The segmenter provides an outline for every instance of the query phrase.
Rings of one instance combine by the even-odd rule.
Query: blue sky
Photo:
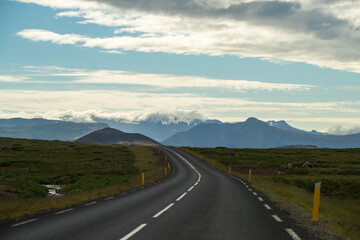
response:
[[[228,122],[242,121],[251,116],[266,120],[286,120],[293,126],[309,130],[314,129],[339,134],[360,131],[360,38],[360,4],[352,1],[324,1],[294,0],[280,1],[224,0],[220,1],[208,0],[167,1],[163,0],[134,1],[90,0],[28,0],[8,1],[0,1],[0,117],[41,117],[56,119],[71,115],[73,120],[87,121],[91,115],[134,121],[149,114],[160,113],[185,118],[214,118]]]

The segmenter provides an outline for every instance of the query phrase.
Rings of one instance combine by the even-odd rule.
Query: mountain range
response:
[[[63,121],[41,119],[41,118],[28,119],[18,118],[14,118],[10,119],[0,119],[0,137],[23,138],[32,139],[51,140],[55,140],[72,141],[84,135],[99,129],[110,127],[106,124],[102,123],[79,123]]]
[[[273,148],[291,145],[312,145],[323,148],[360,148],[360,133],[348,135],[330,135],[318,133],[294,130],[293,128],[287,129],[286,125],[282,124],[280,129],[279,125],[266,123],[255,118],[248,118],[245,122],[216,124],[200,124],[192,128],[185,132],[181,132],[174,135],[162,142],[165,145],[180,146],[203,147],[215,147],[244,148]]]
[[[39,118],[30,119],[16,118],[10,119],[0,119],[0,137],[26,138],[33,139],[56,140],[73,141],[87,134],[97,130],[111,127],[127,133],[139,133],[166,145],[202,147],[216,147],[221,146],[239,148],[245,147],[254,148],[265,148],[282,147],[290,145],[299,146],[311,145],[312,146],[334,148],[349,148],[360,147],[360,143],[359,134],[343,135],[332,135],[315,131],[307,131],[295,128],[291,126],[284,121],[270,121],[264,122],[254,118],[250,118],[244,122],[232,123],[226,123],[216,120],[205,120],[195,119],[190,121],[186,121],[173,118],[172,120],[159,118],[154,119],[150,118],[132,123],[119,120],[99,119],[92,119],[96,123],[78,123],[66,121],[50,120]]]
[[[98,130],[97,130],[86,135],[76,140],[76,142],[88,142],[106,144],[113,144],[134,145],[158,145],[159,143],[150,138],[138,133],[126,133],[116,129],[110,128],[106,128]]]

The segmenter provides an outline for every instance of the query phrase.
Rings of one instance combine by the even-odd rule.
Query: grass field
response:
[[[108,146],[82,143],[17,139],[0,138],[0,219],[15,218],[45,210],[64,207],[121,192],[141,185],[141,172],[145,172],[145,183],[154,182],[164,177],[164,169],[167,165],[164,156],[152,147],[138,146],[126,146],[114,145]],[[62,185],[61,196],[53,197],[47,197],[48,189],[43,185]]]
[[[252,186],[270,194],[280,197],[301,207],[309,214],[309,218],[311,218],[313,199],[314,184],[321,180],[320,220],[328,226],[340,234],[351,239],[360,239],[360,222],[358,221],[360,214],[360,149],[239,149],[217,148],[182,148],[207,161],[210,165],[214,163],[216,167],[227,172],[230,165],[232,170],[231,173],[247,180],[249,169],[252,169]]]

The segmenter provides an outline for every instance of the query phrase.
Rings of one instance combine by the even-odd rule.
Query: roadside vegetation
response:
[[[145,184],[157,181],[164,177],[164,169],[167,165],[165,158],[156,148],[141,146],[99,145],[94,144],[69,142],[0,138],[0,219],[17,218],[33,214],[40,211],[65,207],[122,192],[141,185],[141,172],[145,172]],[[61,185],[60,196],[48,196],[48,188],[44,185]]]
[[[182,148],[212,165],[214,161],[215,167],[227,172],[230,165],[231,167],[231,173],[248,181],[248,171],[252,168],[252,186],[262,191],[298,205],[308,213],[310,220],[312,215],[314,183],[321,181],[320,216],[320,221],[324,223],[335,231],[344,236],[351,239],[360,239],[360,222],[358,221],[360,214],[360,149],[232,149],[219,147],[221,148]]]

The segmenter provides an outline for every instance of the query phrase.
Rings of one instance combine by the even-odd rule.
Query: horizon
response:
[[[148,5],[136,0],[131,2],[103,0],[54,1],[50,0],[6,0],[0,2],[0,17],[2,24],[0,52],[0,118],[32,118],[37,117],[56,120],[86,121],[95,116],[136,122],[149,116],[172,119],[215,119],[225,122],[241,122],[252,116],[264,121],[275,120],[284,120],[293,127],[306,130],[342,134],[360,132],[360,51],[355,51],[359,45],[360,16],[355,13],[360,10],[360,3],[346,1],[341,3],[321,1],[293,0],[272,2],[266,1],[237,1],[233,0],[207,1],[189,0],[186,5],[179,1],[168,4],[166,0],[155,1]]]

